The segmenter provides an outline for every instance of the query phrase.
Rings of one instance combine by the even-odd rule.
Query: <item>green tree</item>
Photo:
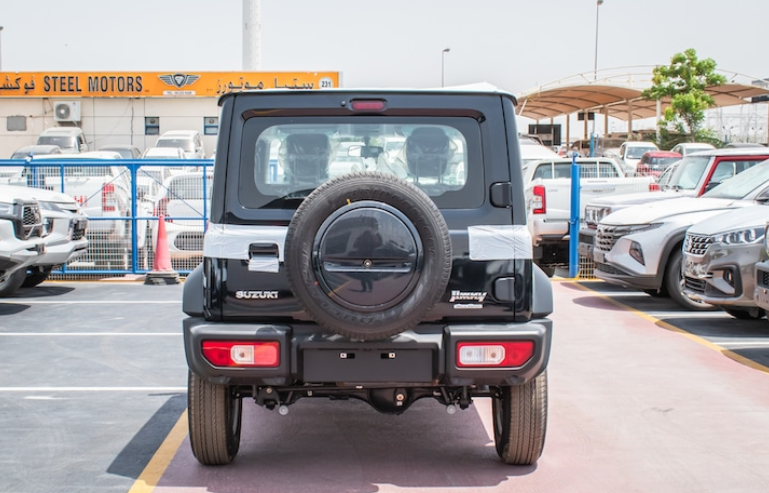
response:
[[[681,53],[676,53],[671,59],[670,66],[658,66],[653,70],[652,87],[643,91],[642,98],[649,100],[654,100],[670,98],[670,104],[665,110],[664,117],[658,124],[662,129],[671,125],[678,131],[689,135],[692,141],[696,140],[705,117],[704,111],[716,104],[713,99],[706,91],[706,87],[723,85],[726,81],[726,76],[715,73],[716,62],[709,58],[699,60],[696,51],[690,48]]]

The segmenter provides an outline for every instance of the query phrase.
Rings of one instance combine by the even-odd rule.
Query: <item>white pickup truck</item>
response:
[[[572,159],[566,158],[542,160],[527,164],[523,169],[528,219],[528,226],[531,234],[535,261],[549,276],[553,276],[556,266],[568,266],[569,256],[569,225],[571,205],[571,175]],[[649,176],[633,177],[626,177],[620,165],[614,159],[603,157],[596,158],[577,158],[580,169],[580,216],[583,217],[585,204],[597,197],[631,193],[649,190],[655,183],[655,179]]]
[[[90,242],[89,256],[97,269],[129,269],[132,246],[131,228],[132,202],[131,175],[127,167],[119,165],[120,157],[119,153],[94,151],[78,154],[41,156],[28,163],[32,164],[45,159],[45,166],[27,166],[20,180],[24,185],[62,192],[74,198],[89,219],[88,234]],[[137,244],[140,262],[147,254],[147,219],[137,220]],[[146,217],[152,212],[143,200],[137,200],[137,217]],[[71,160],[88,160],[79,165]],[[58,160],[67,160],[63,167]]]

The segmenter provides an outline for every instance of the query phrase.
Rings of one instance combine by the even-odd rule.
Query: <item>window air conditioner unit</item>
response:
[[[66,101],[64,102],[56,102],[54,105],[54,120],[58,122],[79,122],[81,119],[81,109],[79,101]]]

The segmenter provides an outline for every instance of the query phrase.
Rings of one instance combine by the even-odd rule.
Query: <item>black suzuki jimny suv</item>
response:
[[[544,447],[547,416],[547,368],[552,334],[552,293],[548,278],[533,264],[531,240],[527,227],[513,95],[495,91],[423,90],[341,90],[299,91],[281,90],[229,94],[221,98],[221,128],[216,155],[210,217],[205,237],[203,263],[186,279],[183,298],[185,351],[189,367],[188,392],[189,432],[193,454],[203,465],[227,464],[236,456],[240,443],[242,400],[284,413],[302,397],[360,398],[382,413],[400,414],[421,397],[435,399],[452,411],[469,408],[474,398],[491,397],[496,449],[504,463],[533,464]]]

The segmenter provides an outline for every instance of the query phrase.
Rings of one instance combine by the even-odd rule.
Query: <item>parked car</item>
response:
[[[721,308],[737,319],[756,319],[764,316],[764,310],[755,304],[754,293],[756,287],[755,264],[769,258],[763,244],[766,223],[769,218],[769,205],[762,204],[726,212],[693,225],[687,230],[683,245],[683,259],[684,293],[693,298]]]
[[[658,181],[655,193],[640,193],[597,198],[590,201],[585,207],[585,226],[580,228],[578,250],[580,254],[588,258],[592,258],[593,241],[598,222],[607,215],[631,206],[672,198],[702,195],[706,191],[735,175],[769,158],[769,149],[720,149],[705,151],[684,157],[675,164],[669,175],[662,177]]]
[[[211,189],[213,182],[213,175],[211,171],[205,174],[205,181],[203,172],[190,172],[172,175],[165,183],[159,198],[154,217],[164,216],[166,233],[169,249],[170,259],[177,269],[186,270],[194,268],[203,257],[203,240],[205,228],[205,221],[210,214]],[[158,221],[153,221],[152,228],[152,244],[157,246],[158,232]],[[206,202],[204,202],[204,187],[205,191]]]
[[[559,158],[537,161],[526,166],[523,171],[524,192],[526,197],[527,223],[531,236],[535,262],[551,277],[558,266],[568,266],[569,258],[569,239],[571,208],[571,176],[572,160],[567,158]],[[580,203],[582,207],[591,200],[599,197],[630,193],[641,190],[648,190],[655,180],[651,177],[626,177],[618,163],[610,158],[577,158],[580,168]]]
[[[199,132],[191,130],[175,130],[166,132],[158,138],[155,147],[179,147],[183,149],[185,156],[189,159],[205,159],[205,151],[203,141]]]
[[[648,151],[641,156],[641,160],[637,163],[635,172],[636,176],[652,176],[657,177],[670,165],[678,161],[683,157],[681,154],[669,151]]]
[[[138,159],[142,157],[142,153],[139,149],[134,146],[130,145],[106,145],[108,146],[103,146],[98,149],[100,151],[117,152],[124,159]]]
[[[81,257],[86,254],[89,244],[86,234],[88,223],[88,219],[74,199],[66,194],[37,188],[3,185],[0,189],[0,195],[30,200],[35,200],[39,203],[42,219],[42,236],[45,244],[45,248],[32,264],[28,265],[26,269],[26,277],[21,287],[33,287],[46,280],[54,269]]]
[[[31,162],[40,161],[82,159],[99,159],[104,161],[104,165],[67,165],[63,167],[54,165],[28,167],[25,181],[37,188],[45,188],[62,192],[73,197],[80,205],[89,218],[89,256],[97,268],[125,270],[129,268],[133,244],[131,230],[133,223],[132,218],[132,188],[130,172],[126,167],[111,163],[122,160],[118,153],[109,151],[92,151],[77,155],[41,156]],[[137,258],[141,264],[147,255],[147,219],[136,220]],[[152,212],[150,206],[141,201],[137,201],[136,217],[148,217]]]
[[[62,150],[60,146],[47,144],[39,145],[35,144],[21,147],[12,153],[10,159],[24,159],[36,156],[54,154],[62,154]]]
[[[623,165],[624,170],[626,174],[631,175],[635,172],[637,164],[645,153],[649,151],[655,151],[659,150],[656,144],[651,142],[633,141],[627,141],[622,143],[618,151],[619,157]]]
[[[693,300],[683,291],[682,245],[686,231],[690,226],[732,209],[742,208],[769,201],[769,160],[765,160],[698,197],[688,197],[654,202],[626,208],[603,218],[598,225],[593,250],[596,277],[609,283],[657,294],[667,294],[684,308],[701,309],[711,307],[698,300]]]
[[[707,151],[713,150],[716,148],[712,144],[706,143],[692,143],[689,142],[685,143],[680,143],[675,146],[671,150],[671,152],[675,152],[680,154],[683,156],[687,156],[696,152]]]
[[[9,296],[18,290],[26,279],[26,267],[36,261],[45,250],[45,241],[43,237],[43,226],[41,210],[38,202],[32,198],[19,198],[12,191],[0,190],[0,298]],[[14,187],[0,187],[5,189]]]
[[[89,147],[83,130],[79,127],[53,127],[45,130],[39,135],[36,144],[41,145],[58,145],[64,154],[82,153],[88,151]]]

